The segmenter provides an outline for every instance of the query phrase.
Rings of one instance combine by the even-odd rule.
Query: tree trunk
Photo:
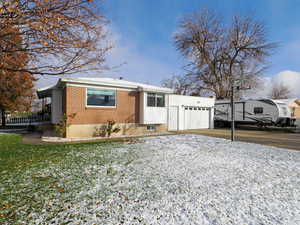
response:
[[[6,120],[5,113],[5,109],[1,109],[2,125],[2,127],[5,127],[6,125]]]

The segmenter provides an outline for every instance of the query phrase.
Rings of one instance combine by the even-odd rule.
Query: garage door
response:
[[[194,129],[209,128],[209,116],[210,112],[209,108],[203,107],[184,107],[184,129]]]

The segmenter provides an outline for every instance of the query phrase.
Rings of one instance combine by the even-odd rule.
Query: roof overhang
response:
[[[36,92],[39,99],[49,97],[53,96],[52,95],[52,90],[56,88],[56,85],[51,85],[53,86],[50,86],[43,88],[38,89]]]
[[[172,94],[175,92],[171,89],[165,88],[150,88],[138,87],[138,91],[147,92],[163,93],[168,94]]]
[[[294,102],[300,106],[300,99],[296,99],[298,100],[294,100],[296,101]]]
[[[76,84],[87,85],[91,85],[117,88],[123,88],[141,91],[148,92],[164,93],[169,94],[174,93],[174,91],[172,89],[159,87],[147,85],[149,87],[144,87],[136,85],[128,84],[119,84],[102,81],[101,82],[90,80],[84,80],[73,78],[61,78],[58,83]]]
[[[124,88],[135,89],[138,88],[134,85],[127,85],[113,84],[106,82],[99,82],[91,80],[82,80],[74,78],[62,78],[58,81],[61,83],[71,83],[80,84],[93,85],[100,86],[115,87]]]
[[[61,88],[61,87],[74,84],[79,85],[90,85],[102,87],[120,88],[131,89],[136,91],[149,92],[162,93],[169,94],[173,94],[174,92],[172,89],[155,86],[144,84],[119,83],[106,81],[96,81],[91,79],[69,78],[60,78],[57,83],[56,85],[51,86],[43,88],[37,90],[37,94],[39,98],[51,97],[52,95],[52,90],[57,88]]]

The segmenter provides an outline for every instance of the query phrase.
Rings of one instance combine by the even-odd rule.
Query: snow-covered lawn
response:
[[[201,225],[210,224],[300,224],[300,151],[296,151],[239,142],[233,143],[227,140],[196,135],[175,135],[140,139],[140,143],[114,145],[114,148],[93,146],[91,150],[82,152],[74,151],[68,153],[62,163],[38,170],[28,170],[23,176],[22,192],[35,190],[36,186],[45,180],[50,184],[55,185],[34,194],[34,201],[40,203],[39,207],[34,207],[33,203],[18,208],[19,224],[101,224],[105,225],[124,224],[197,224]],[[14,182],[13,176],[6,182]],[[18,198],[17,192],[12,198]]]

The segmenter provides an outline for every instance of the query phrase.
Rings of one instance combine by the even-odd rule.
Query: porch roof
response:
[[[52,95],[52,91],[56,86],[57,85],[52,85],[50,86],[46,86],[48,87],[41,88],[37,90],[37,95],[39,99],[49,97],[53,96]]]

